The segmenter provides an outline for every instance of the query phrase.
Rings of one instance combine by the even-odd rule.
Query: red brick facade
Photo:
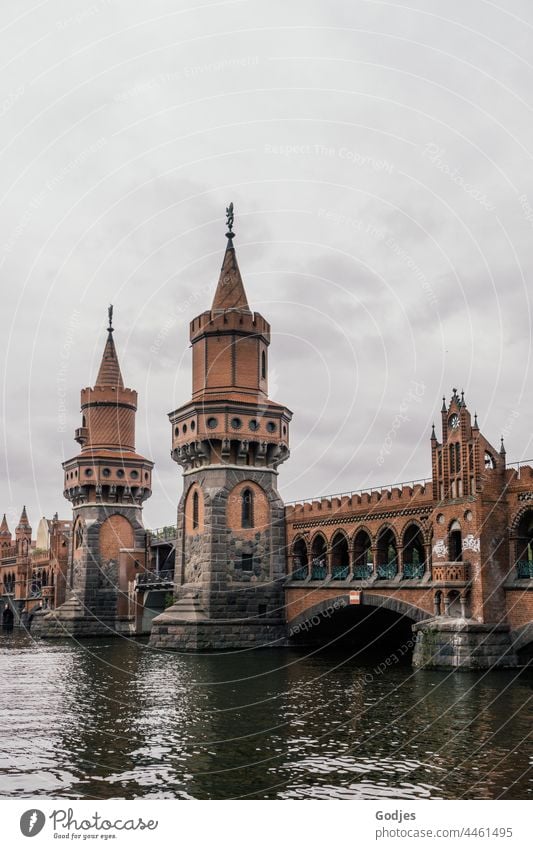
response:
[[[533,622],[533,471],[532,467],[507,468],[503,443],[497,451],[480,431],[476,419],[473,423],[463,396],[454,391],[449,404],[443,403],[441,442],[433,431],[430,441],[432,477],[423,484],[400,486],[286,506],[289,584],[286,593],[288,622],[315,606],[320,595],[330,598],[351,588],[406,602],[430,615],[438,614],[488,624],[505,623],[514,631]]]

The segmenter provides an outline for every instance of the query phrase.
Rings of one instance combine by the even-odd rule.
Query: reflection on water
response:
[[[447,673],[393,666],[381,673],[371,660],[365,665],[345,651],[310,654],[292,649],[212,655],[183,655],[154,652],[144,643],[122,640],[50,643],[35,643],[27,636],[14,633],[0,636],[0,797],[39,796],[78,798],[239,798],[530,798],[533,794],[531,766],[531,672]]]

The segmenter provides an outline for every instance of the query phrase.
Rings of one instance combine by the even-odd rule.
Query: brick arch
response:
[[[271,508],[268,494],[259,484],[251,480],[243,480],[236,484],[231,490],[227,491],[226,500],[226,522],[228,528],[242,536],[252,536],[259,531],[268,532],[270,525]],[[253,495],[253,517],[252,528],[242,528],[242,493],[248,489]]]
[[[512,518],[511,522],[509,526],[509,532],[511,536],[516,536],[518,530],[518,526],[521,520],[526,513],[531,512],[533,513],[533,502],[529,502],[529,503],[519,508],[514,514]]]
[[[423,538],[424,543],[428,542],[427,535],[427,528],[424,528],[420,522],[415,518],[411,518],[403,525],[399,533],[399,539],[403,545],[404,536],[409,527],[416,526],[420,532]]]
[[[99,529],[99,545],[102,558],[106,560],[113,560],[118,561],[119,557],[119,552],[121,548],[128,548],[130,549],[135,547],[135,540],[134,529],[130,521],[124,516],[119,513],[114,513],[105,519]]]
[[[387,609],[400,615],[408,617],[414,622],[419,622],[430,618],[432,614],[423,609],[394,597],[386,596],[363,591],[361,598],[361,606]],[[295,617],[289,620],[289,631],[295,631],[301,625],[314,617],[319,617],[328,610],[328,616],[335,615],[332,611],[344,609],[349,606],[350,595],[344,592],[337,595],[328,597],[306,608]]]
[[[330,536],[329,542],[326,540],[330,549],[334,538],[338,535],[342,535],[344,538],[349,549],[350,545],[350,539],[348,533],[342,528],[334,528]]]
[[[352,534],[350,538],[350,545],[353,547],[355,539],[360,532],[365,532],[368,536],[370,540],[372,547],[375,543],[375,534],[371,530],[369,526],[365,524],[361,524],[356,527]]]
[[[329,550],[329,543],[328,539],[326,535],[322,530],[317,530],[309,540],[309,550],[311,553],[316,539],[320,537],[323,539],[326,550]]]
[[[290,544],[290,553],[292,554],[295,546],[297,542],[303,542],[309,556],[310,550],[310,543],[306,539],[304,535],[298,532],[292,540]]]
[[[204,532],[204,526],[205,504],[204,494],[201,486],[196,482],[191,485],[185,497],[184,510],[185,533],[194,535]],[[196,493],[198,500],[198,525],[194,528],[194,501]]]
[[[390,531],[393,535],[395,539],[398,549],[400,546],[400,540],[397,532],[395,528],[391,523],[385,522],[377,529],[375,536],[375,544],[377,544],[380,536],[386,531]]]

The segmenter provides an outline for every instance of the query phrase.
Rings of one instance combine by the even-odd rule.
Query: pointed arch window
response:
[[[247,488],[242,493],[242,505],[241,524],[242,528],[252,528],[254,525],[254,519],[253,512],[254,514],[253,492]]]
[[[193,529],[197,529],[199,526],[199,496],[198,491],[195,490],[193,494],[192,511],[192,525]]]

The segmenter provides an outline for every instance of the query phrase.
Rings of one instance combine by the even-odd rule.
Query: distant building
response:
[[[15,539],[11,538],[5,514],[0,527],[0,596],[1,622],[4,629],[16,625],[29,626],[36,609],[51,610],[63,603],[65,596],[69,545],[72,522],[68,520],[60,520],[56,514],[53,519],[42,518],[39,523],[35,542],[31,541],[32,530],[24,507],[15,532]]]

